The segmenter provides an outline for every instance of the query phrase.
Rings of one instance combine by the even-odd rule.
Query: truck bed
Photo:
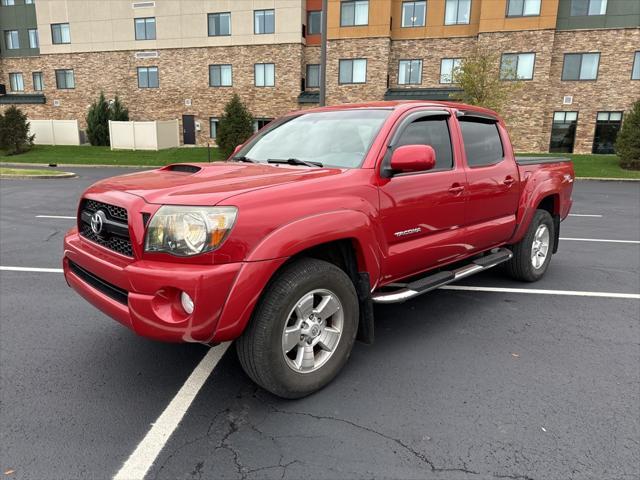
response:
[[[573,161],[568,157],[543,157],[521,156],[516,156],[515,158],[516,162],[520,165],[526,165],[541,164],[550,163],[569,162]]]

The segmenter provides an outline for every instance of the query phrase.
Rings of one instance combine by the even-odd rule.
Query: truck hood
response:
[[[288,183],[303,182],[327,176],[340,174],[344,170],[333,168],[310,168],[305,166],[273,165],[230,162],[176,164],[154,170],[134,173],[102,180],[91,187],[89,192],[96,193],[111,191],[121,191],[141,197],[148,203],[157,204],[192,205],[215,205],[233,196],[255,190]]]

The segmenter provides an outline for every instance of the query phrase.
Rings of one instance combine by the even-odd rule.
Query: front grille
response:
[[[79,231],[82,236],[88,240],[116,252],[129,257],[133,257],[133,251],[128,228],[128,214],[125,208],[88,199],[84,199],[81,204],[79,219]],[[103,225],[103,230],[98,234],[94,233],[91,227],[91,218],[97,211],[101,211],[105,213],[106,221]]]
[[[128,305],[128,292],[100,278],[89,272],[75,263],[69,260],[69,266],[72,272],[88,284],[100,292],[124,305]]]
[[[84,209],[94,212],[98,210],[102,210],[108,213],[109,216],[115,220],[119,220],[124,223],[128,223],[128,216],[127,211],[125,208],[96,201],[95,200],[85,199],[84,202]]]

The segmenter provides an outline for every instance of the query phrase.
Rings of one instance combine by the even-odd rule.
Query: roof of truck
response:
[[[379,101],[360,103],[342,104],[301,110],[294,113],[306,113],[312,111],[329,111],[349,109],[385,109],[404,110],[418,106],[431,107],[439,107],[452,108],[460,110],[483,112],[495,116],[497,115],[494,111],[482,107],[470,105],[458,102],[448,101],[403,100],[394,100],[390,101]]]

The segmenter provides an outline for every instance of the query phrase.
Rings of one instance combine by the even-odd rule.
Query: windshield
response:
[[[285,161],[291,159],[319,163],[323,165],[344,168],[355,168],[360,166],[382,124],[390,114],[391,110],[357,109],[320,112],[312,112],[285,119],[268,127],[237,153],[235,157],[245,157],[253,161],[264,162],[279,160]]]

